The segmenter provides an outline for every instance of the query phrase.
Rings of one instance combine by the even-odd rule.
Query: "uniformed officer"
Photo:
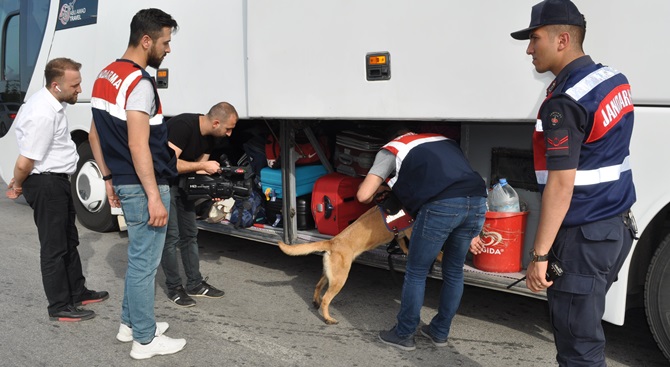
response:
[[[613,68],[594,63],[582,50],[586,27],[585,18],[570,0],[546,0],[532,7],[530,27],[510,34],[517,40],[530,39],[527,51],[538,73],[551,72],[556,77],[547,90],[547,97],[541,105],[533,139],[536,175],[542,195],[541,212],[531,260],[527,270],[527,287],[534,292],[547,289],[551,320],[557,351],[557,360],[561,366],[605,366],[605,339],[601,321],[604,312],[606,292],[614,281],[631,248],[634,232],[630,208],[636,199],[629,159],[629,144],[632,132],[634,116],[629,84],[625,76]],[[561,265],[564,274],[552,282],[545,279],[549,263]]]

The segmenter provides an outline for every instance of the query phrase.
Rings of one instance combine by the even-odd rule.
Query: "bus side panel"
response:
[[[534,118],[545,89],[553,77],[535,74],[530,58],[525,53],[526,42],[513,41],[509,33],[528,23],[529,10],[535,1],[498,2],[479,0],[455,3],[447,1],[393,2],[381,0],[356,1],[328,0],[313,2],[301,0],[258,0],[249,3],[248,52],[250,114],[254,116],[391,119],[400,118],[427,119],[523,119]],[[390,51],[391,80],[386,81],[366,81],[365,54],[378,51]],[[504,92],[513,87],[513,93]]]
[[[168,116],[186,112],[207,112],[211,106],[220,101],[227,101],[234,105],[242,118],[247,117],[246,77],[244,49],[244,4],[243,0],[231,1],[202,0],[192,5],[193,9],[186,11],[184,1],[168,0],[161,2],[159,8],[172,15],[179,25],[178,31],[171,37],[171,50],[160,66],[169,70],[169,84],[167,89],[159,89],[164,114]],[[78,99],[83,102],[90,100],[92,86],[100,70],[116,59],[121,58],[127,46],[130,32],[130,22],[134,14],[141,9],[157,6],[154,1],[99,1],[97,24],[57,31],[52,42],[49,58],[68,57],[82,63],[82,93]],[[147,68],[150,74],[155,75],[154,68]]]

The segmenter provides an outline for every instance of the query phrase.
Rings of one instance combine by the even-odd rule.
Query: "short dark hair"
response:
[[[221,102],[211,107],[211,108],[207,114],[208,117],[222,121],[227,121],[230,117],[235,116],[233,117],[238,118],[238,114],[235,108],[230,104],[226,102]]]
[[[172,17],[172,16],[159,9],[153,8],[140,10],[133,18],[130,25],[130,37],[128,46],[138,46],[143,36],[146,35],[150,36],[153,41],[159,38],[163,30],[163,28],[168,27],[172,29],[172,32],[176,32],[178,28],[178,24]]]
[[[573,25],[546,25],[548,31],[551,36],[556,36],[561,33],[566,32],[570,34],[572,41],[572,43],[576,46],[578,50],[583,51],[583,44],[585,37],[586,29],[587,28]]]
[[[68,70],[79,71],[81,68],[81,63],[76,62],[68,58],[55,58],[48,62],[45,68],[44,74],[45,76],[47,86],[56,79],[62,77],[67,69]]]
[[[388,142],[402,135],[412,131],[411,124],[404,122],[395,122],[390,125],[384,129],[384,139]]]

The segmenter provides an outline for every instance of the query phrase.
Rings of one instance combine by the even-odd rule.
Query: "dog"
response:
[[[335,296],[340,292],[346,281],[354,259],[364,252],[390,242],[394,239],[394,233],[388,230],[381,212],[376,205],[366,212],[337,235],[327,240],[303,244],[288,245],[279,240],[278,245],[283,252],[292,256],[306,255],[317,252],[325,252],[323,259],[323,274],[316,286],[313,298],[313,303],[316,308],[321,308],[325,323],[330,325],[339,323],[329,314],[329,305]],[[406,240],[410,238],[412,229],[410,227],[398,233],[398,242],[403,252],[407,254]],[[328,289],[321,298],[322,288],[328,283]]]

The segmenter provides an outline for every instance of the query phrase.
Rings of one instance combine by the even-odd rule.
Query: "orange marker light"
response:
[[[370,56],[369,59],[369,64],[372,65],[379,65],[386,64],[386,56]]]

